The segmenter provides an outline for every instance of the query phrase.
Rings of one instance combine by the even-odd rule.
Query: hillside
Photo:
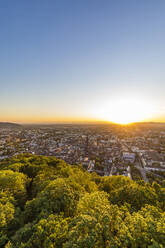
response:
[[[147,184],[142,181],[133,181],[126,177],[121,176],[105,177],[101,177],[95,174],[90,174],[82,169],[81,166],[71,166],[60,160],[53,157],[36,156],[27,154],[17,156],[0,163],[0,247],[11,248],[92,248],[147,248],[165,247],[165,226],[164,222],[165,216],[165,188],[156,183],[151,184]]]
[[[0,128],[18,128],[22,127],[20,124],[7,122],[0,122]]]

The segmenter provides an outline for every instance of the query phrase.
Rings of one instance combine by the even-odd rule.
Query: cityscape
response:
[[[68,124],[62,125],[23,125],[13,126],[9,124],[0,128],[0,160],[6,159],[24,153],[29,153],[37,155],[54,156],[65,161],[67,163],[73,165],[81,165],[89,172],[95,172],[102,176],[123,175],[135,180],[139,180],[143,179],[146,182],[156,181],[160,183],[165,179],[165,124],[145,123],[137,123],[129,125],[102,124],[78,125],[74,125]]]
[[[23,0],[0,0],[0,7],[0,248],[165,248],[165,0]]]

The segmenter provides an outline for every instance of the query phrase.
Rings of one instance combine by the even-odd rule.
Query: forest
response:
[[[161,248],[165,247],[165,181],[161,186],[157,182],[147,183],[141,180],[135,182],[127,177],[121,176],[101,177],[94,173],[89,173],[83,169],[81,165],[72,166],[54,157],[49,157],[26,154],[22,154],[9,159],[3,160],[0,164],[0,248],[11,248],[148,248]]]

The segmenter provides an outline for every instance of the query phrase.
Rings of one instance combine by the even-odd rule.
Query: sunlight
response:
[[[152,106],[148,104],[141,100],[131,99],[133,98],[127,99],[129,98],[125,99],[124,99],[111,102],[111,104],[106,104],[99,110],[101,111],[97,110],[97,116],[106,121],[108,121],[120,124],[131,124],[129,123],[144,121],[151,117],[153,110]]]

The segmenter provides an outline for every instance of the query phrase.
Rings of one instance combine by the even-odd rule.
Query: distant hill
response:
[[[18,128],[22,127],[20,124],[7,122],[0,122],[0,128]]]
[[[132,124],[146,125],[165,125],[165,122],[136,122]]]

